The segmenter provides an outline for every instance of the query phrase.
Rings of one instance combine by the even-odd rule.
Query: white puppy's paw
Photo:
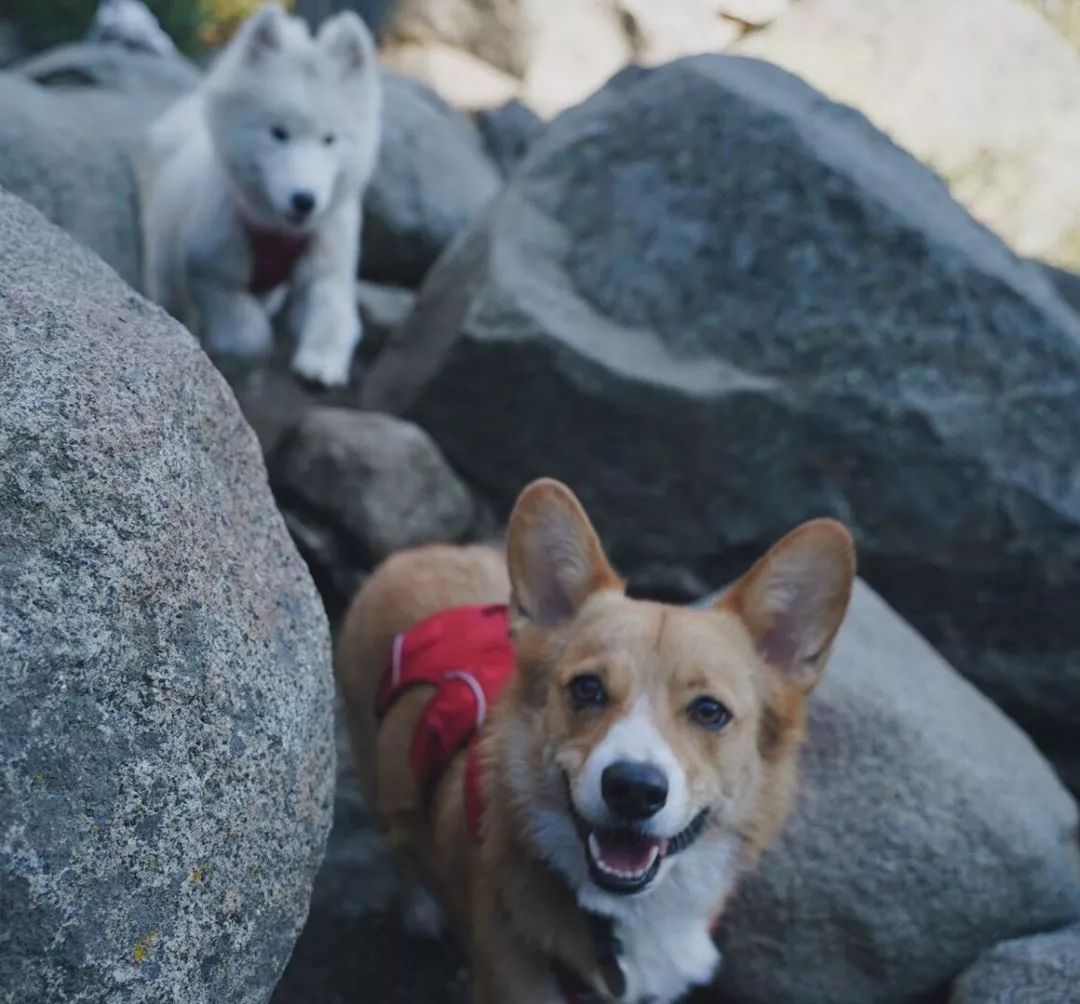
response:
[[[423,885],[413,885],[403,893],[402,908],[402,917],[405,930],[415,937],[433,940],[438,939],[445,931],[447,918],[441,906],[431,893]]]
[[[340,353],[335,353],[302,345],[294,354],[291,365],[293,372],[304,380],[326,387],[334,387],[348,385],[351,355],[343,358]]]
[[[292,370],[303,379],[327,387],[344,386],[348,384],[353,354],[362,337],[362,328],[357,324],[352,335],[344,337],[313,337],[309,334],[302,338],[292,360]]]

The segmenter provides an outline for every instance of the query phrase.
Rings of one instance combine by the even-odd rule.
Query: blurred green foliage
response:
[[[82,38],[92,22],[99,0],[7,0],[5,7],[10,6],[23,38],[31,49],[36,50]],[[200,49],[200,29],[203,13],[203,0],[147,0],[147,4],[180,49],[190,53]]]
[[[227,40],[240,22],[260,5],[260,0],[144,0],[179,48],[189,55],[196,55]],[[83,38],[92,21],[100,0],[2,0],[3,15],[14,19],[26,44],[34,51]]]

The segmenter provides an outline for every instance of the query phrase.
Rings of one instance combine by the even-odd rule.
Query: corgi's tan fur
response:
[[[709,609],[689,609],[627,598],[580,503],[565,486],[545,478],[524,490],[509,521],[506,562],[493,548],[435,546],[399,553],[382,564],[356,597],[346,617],[336,665],[363,785],[407,874],[433,889],[470,948],[475,1003],[554,1004],[565,999],[555,972],[570,971],[602,1000],[669,1002],[712,978],[720,961],[710,933],[741,873],[752,866],[789,814],[796,788],[796,754],[804,734],[804,701],[819,679],[847,607],[854,574],[854,550],[848,531],[832,520],[813,520],[784,537]],[[450,606],[509,602],[517,663],[513,680],[489,718],[481,740],[484,839],[478,843],[468,831],[463,798],[464,753],[457,756],[425,809],[410,771],[408,753],[415,725],[432,692],[428,686],[407,691],[377,724],[372,705],[394,638],[418,621]],[[618,950],[616,977],[595,932],[597,916],[605,921]]]

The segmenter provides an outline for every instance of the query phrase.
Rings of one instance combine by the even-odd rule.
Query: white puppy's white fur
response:
[[[352,354],[363,333],[355,304],[355,279],[359,250],[362,195],[374,168],[380,133],[381,91],[374,43],[360,18],[348,12],[329,19],[313,39],[305,24],[271,3],[249,18],[197,89],[172,107],[151,128],[138,158],[143,207],[146,293],[196,331],[210,351],[240,355],[260,355],[271,347],[271,303],[283,301],[279,289],[261,299],[250,291],[255,260],[250,234],[253,229],[308,239],[288,279],[287,318],[296,346],[291,366],[302,377],[328,386],[347,382]],[[307,213],[298,212],[296,196],[311,203]]]

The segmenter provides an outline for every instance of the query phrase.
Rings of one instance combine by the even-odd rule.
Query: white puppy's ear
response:
[[[571,620],[590,596],[600,589],[623,591],[623,583],[609,565],[597,535],[579,501],[566,486],[552,479],[541,479],[527,486],[518,499],[510,518],[507,533],[507,551],[513,603],[516,613],[539,627],[550,628]]]
[[[359,73],[375,61],[375,46],[372,36],[362,19],[352,11],[344,11],[325,21],[318,33],[317,42],[329,58],[341,67],[342,77]]]
[[[834,639],[847,610],[855,574],[855,547],[848,529],[833,519],[816,519],[799,526],[774,545],[716,604],[722,609],[733,611],[743,620],[763,661],[807,692],[820,680]]]
[[[282,50],[284,39],[284,32],[287,15],[279,3],[268,3],[251,16],[242,27],[236,41],[241,47],[245,58],[251,65],[258,65],[269,56]]]

